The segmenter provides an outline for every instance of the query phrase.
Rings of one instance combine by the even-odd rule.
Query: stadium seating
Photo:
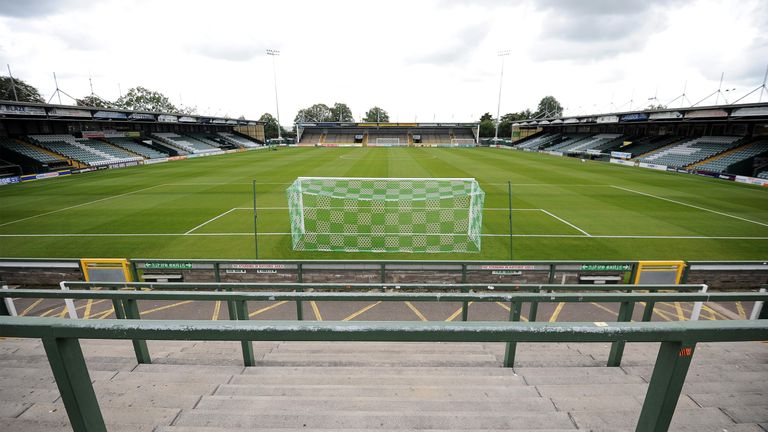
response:
[[[118,159],[126,159],[141,160],[144,158],[136,156],[136,155],[121,148],[113,146],[110,144],[102,141],[94,140],[85,140],[80,143],[88,146],[92,149],[94,149],[104,153]]]
[[[221,148],[223,144],[216,140],[217,136],[206,133],[199,133],[191,132],[183,134],[188,137],[198,141],[215,148]]]
[[[638,160],[641,162],[682,168],[696,163],[726,151],[736,146],[739,141],[739,137],[731,136],[707,136],[693,139],[664,148]]]
[[[151,135],[164,143],[183,150],[189,153],[197,154],[213,152],[219,150],[218,147],[214,147],[192,138],[183,136],[170,132],[158,132]]]
[[[768,152],[768,140],[764,139],[749,144],[719,157],[696,166],[697,169],[713,172],[726,172],[731,165],[738,163],[764,153]]]
[[[364,134],[364,132],[352,130],[351,131],[347,131],[331,133],[327,133],[323,143],[355,143],[355,135]],[[319,135],[318,138],[319,141]]]
[[[151,159],[168,157],[169,155],[152,148],[140,144],[129,138],[119,137],[108,138],[109,143],[145,157]]]
[[[144,159],[138,156],[130,155],[124,151],[121,153],[117,151],[110,153],[103,151],[107,145],[105,142],[103,146],[96,144],[98,148],[90,146],[95,142],[88,139],[78,139],[71,135],[61,135],[30,135],[29,139],[34,143],[49,150],[62,155],[68,158],[90,166],[97,166],[118,163],[138,161]]]
[[[567,148],[574,147],[591,137],[587,135],[578,134],[580,135],[576,135],[566,136],[563,140],[552,146],[546,148],[545,150],[550,151],[562,151]]]
[[[516,148],[526,150],[538,150],[547,146],[554,142],[562,136],[557,133],[545,133],[525,140],[522,143],[515,145]]]
[[[224,140],[229,143],[239,147],[248,148],[257,147],[262,146],[258,143],[250,140],[246,138],[232,133],[224,132],[219,132],[218,135]]]
[[[632,141],[630,145],[616,149],[618,151],[630,153],[634,158],[639,157],[656,150],[680,140],[680,138],[676,136],[647,136]]]
[[[759,172],[756,176],[759,178],[766,179],[768,179],[768,170],[764,171]]]
[[[48,153],[44,152],[37,148],[19,142],[9,138],[0,138],[0,144],[4,149],[12,152],[32,159],[43,164],[53,164],[63,162],[62,160],[53,156]]]
[[[583,153],[589,150],[597,149],[608,144],[611,144],[623,136],[620,134],[599,134],[592,137],[578,141],[578,142],[559,149],[559,151],[566,153]]]

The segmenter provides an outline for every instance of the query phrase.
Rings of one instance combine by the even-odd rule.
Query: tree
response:
[[[174,111],[180,114],[193,115],[198,115],[199,113],[197,107],[198,106],[189,106],[183,105],[178,108]]]
[[[379,107],[375,106],[368,110],[365,115],[363,119],[364,122],[376,122],[389,123],[389,118],[388,113],[383,109]]]
[[[108,108],[112,105],[110,102],[101,98],[101,97],[94,95],[84,96],[82,99],[76,99],[76,105],[85,107]]]
[[[126,94],[115,101],[114,105],[120,108],[139,111],[162,112],[176,113],[180,111],[166,96],[159,92],[150,90],[140,86],[129,89]]]
[[[539,103],[537,109],[533,114],[534,117],[561,117],[563,112],[563,108],[559,102],[555,97],[551,96],[544,96]]]
[[[480,119],[479,132],[480,137],[493,137],[495,133],[495,120],[492,114],[487,112],[487,113],[483,114]]]
[[[43,103],[45,102],[37,89],[20,79],[16,78],[13,79],[13,85],[10,77],[4,76],[0,76],[0,100],[4,100],[15,101],[17,97],[19,102],[28,102]],[[16,96],[14,96],[13,88],[15,87]]]
[[[266,139],[277,138],[278,136],[278,125],[277,121],[275,117],[268,113],[264,113],[259,119],[260,122],[264,122],[265,136]],[[288,135],[287,131],[281,127],[282,136]]]
[[[331,109],[326,104],[318,103],[307,108],[299,110],[295,119],[295,123],[302,122],[321,122],[334,121],[331,117]]]
[[[345,104],[336,102],[330,109],[330,121],[343,122],[354,122],[354,120],[351,109]]]

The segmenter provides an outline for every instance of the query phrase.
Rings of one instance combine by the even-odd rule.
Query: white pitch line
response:
[[[258,207],[257,210],[285,210],[289,209],[289,207]],[[542,211],[542,209],[536,208],[513,208],[512,211]],[[310,207],[306,206],[303,208],[334,209],[351,209],[346,207]],[[483,211],[508,211],[508,208],[484,208]],[[253,208],[238,207],[232,210],[253,210]],[[443,208],[449,210],[463,210],[467,208]],[[397,207],[390,207],[390,209],[397,209]]]
[[[111,199],[117,198],[128,195],[140,192],[154,188],[164,186],[164,184],[159,184],[153,186],[117,195],[107,197],[71,206],[47,212],[0,224],[0,227],[31,219],[48,215],[72,209],[92,204]]]
[[[188,235],[194,231],[228,214],[235,210],[237,208],[233,208],[208,220],[193,228],[185,233],[183,234]]]
[[[573,224],[561,218],[546,210],[542,209],[541,210],[541,211],[554,218],[579,231],[580,232],[589,237],[591,237],[591,235],[587,232]]]
[[[686,203],[671,199],[658,196],[651,194],[613,185],[612,187],[618,189],[654,198],[666,201],[700,210],[705,211],[724,216],[768,227],[768,223],[764,223],[729,214],[706,208]]]
[[[768,237],[728,236],[685,236],[663,235],[594,235],[586,236],[579,234],[513,234],[514,237],[551,238],[602,239],[679,239],[684,240],[688,239],[697,240],[756,240],[761,241],[768,240]],[[219,233],[97,233],[70,233],[48,234],[0,234],[0,238],[50,237],[144,237],[195,236],[253,236],[254,232],[221,232]],[[258,236],[280,236],[291,235],[291,232],[259,232]],[[481,236],[486,237],[509,237],[509,234],[494,234],[488,233]],[[430,235],[421,233],[408,234],[398,233],[404,235]],[[350,235],[360,235],[357,233],[350,233]]]

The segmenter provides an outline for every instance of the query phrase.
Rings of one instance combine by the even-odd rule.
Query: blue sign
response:
[[[643,121],[648,120],[648,114],[644,113],[632,113],[634,114],[629,114],[621,116],[620,120],[623,121]]]
[[[0,178],[0,185],[5,185],[9,184],[20,183],[20,177],[18,176],[13,176],[11,177],[6,177]]]

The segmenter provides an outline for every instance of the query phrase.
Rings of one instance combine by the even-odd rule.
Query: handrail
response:
[[[257,289],[261,288],[278,289],[395,289],[403,290],[414,289],[463,290],[549,290],[553,291],[572,290],[606,291],[621,290],[646,290],[650,291],[663,290],[701,290],[707,285],[701,284],[663,284],[649,285],[627,284],[595,285],[573,284],[524,284],[496,283],[448,283],[444,284],[430,283],[283,283],[241,283],[207,282],[99,282],[64,281],[60,284],[66,288],[89,287],[117,288],[184,289]]]
[[[387,292],[383,293],[335,292],[281,292],[175,291],[90,290],[13,289],[0,291],[0,298],[8,297],[23,298],[89,299],[180,300],[208,301],[399,301],[448,302],[563,302],[647,302],[670,301],[682,302],[752,301],[768,301],[768,293],[754,292],[730,293],[567,293],[427,293]]]
[[[617,323],[632,321],[635,303],[644,301],[645,305],[642,321],[650,322],[656,302],[662,301],[685,302],[736,301],[753,301],[756,305],[768,300],[768,294],[764,292],[728,293],[697,292],[693,293],[660,293],[656,292],[640,293],[627,292],[555,293],[498,292],[426,293],[401,292],[305,292],[191,291],[84,290],[37,290],[19,289],[15,290],[0,290],[0,298],[56,298],[71,303],[73,299],[104,299],[112,301],[116,317],[122,319],[141,319],[138,300],[181,301],[227,301],[230,320],[249,320],[248,301],[294,301],[297,305],[297,320],[302,321],[303,317],[299,312],[303,301],[410,301],[433,302],[461,302],[463,312],[462,321],[467,321],[469,303],[474,302],[510,302],[509,321],[520,321],[523,303],[530,303],[529,323],[536,320],[533,306],[539,303],[563,302],[576,303],[592,302],[599,303],[620,303],[616,319]],[[608,366],[620,366],[626,342],[618,341],[612,344],[607,363]],[[133,340],[136,357],[139,363],[152,363],[147,343],[142,340]],[[514,342],[508,342],[505,352],[504,367],[514,366],[516,347]],[[244,341],[242,345],[244,364],[248,366],[255,364],[252,345]],[[8,311],[0,309],[0,315],[9,315]]]
[[[710,342],[768,340],[768,320],[754,321],[722,321],[642,323],[535,323],[495,322],[311,322],[281,321],[188,321],[72,320],[56,318],[0,317],[0,336],[11,337],[41,338],[72,427],[75,432],[107,431],[81,349],[79,339],[126,339],[248,341],[352,341],[465,342],[661,342],[657,358],[635,432],[665,431],[669,428],[697,342]]]

